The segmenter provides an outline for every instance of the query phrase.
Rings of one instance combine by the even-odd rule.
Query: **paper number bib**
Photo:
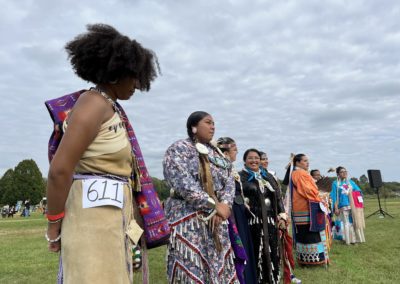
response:
[[[86,179],[82,181],[83,194],[82,197],[82,204],[83,208],[89,208],[103,206],[115,206],[121,208],[123,207],[123,184],[125,183],[109,179]]]

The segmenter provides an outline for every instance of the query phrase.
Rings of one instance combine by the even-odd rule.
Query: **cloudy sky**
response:
[[[45,177],[48,171],[47,142],[52,129],[52,122],[43,103],[46,99],[57,97],[90,86],[75,76],[71,69],[64,48],[65,43],[84,31],[87,23],[107,23],[157,52],[163,75],[157,79],[149,93],[138,93],[129,101],[123,103],[137,134],[150,174],[162,178],[162,158],[167,147],[176,140],[186,137],[185,123],[189,114],[196,110],[204,110],[212,114],[216,122],[216,137],[230,136],[236,140],[240,151],[237,166],[242,167],[241,158],[245,149],[255,147],[267,152],[270,158],[270,166],[282,178],[290,152],[309,154],[312,168],[320,168],[324,173],[331,166],[345,165],[355,178],[367,173],[367,169],[380,169],[384,181],[400,181],[398,167],[400,155],[400,3],[396,1],[190,1],[139,1],[117,0],[100,1],[0,0],[0,65],[2,70],[0,77],[1,108],[0,115],[0,175],[24,159],[35,159]]]

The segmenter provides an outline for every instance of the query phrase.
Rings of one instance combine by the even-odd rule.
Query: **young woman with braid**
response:
[[[167,271],[169,283],[238,283],[231,244],[229,236],[227,220],[231,213],[231,209],[235,193],[234,180],[232,174],[231,164],[223,155],[218,148],[211,144],[215,129],[214,121],[211,115],[205,112],[198,111],[191,114],[187,121],[187,132],[189,137],[173,143],[166,151],[163,163],[164,175],[166,181],[171,188],[171,196],[165,201],[165,211],[171,227],[171,236],[167,254]]]

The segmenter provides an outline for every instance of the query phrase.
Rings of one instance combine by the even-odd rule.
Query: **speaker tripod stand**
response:
[[[392,217],[390,218],[394,218],[393,216],[386,212],[382,209],[380,201],[379,188],[376,188],[377,192],[378,200],[379,209],[374,212],[366,217],[367,218],[371,217],[372,216],[377,214],[382,216],[385,217],[386,215]]]

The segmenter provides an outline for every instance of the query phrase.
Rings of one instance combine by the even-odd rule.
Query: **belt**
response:
[[[73,175],[73,180],[83,180],[87,179],[98,178],[109,179],[122,182],[130,184],[129,183],[129,177],[126,177],[109,174],[105,174],[89,173],[78,173]]]

